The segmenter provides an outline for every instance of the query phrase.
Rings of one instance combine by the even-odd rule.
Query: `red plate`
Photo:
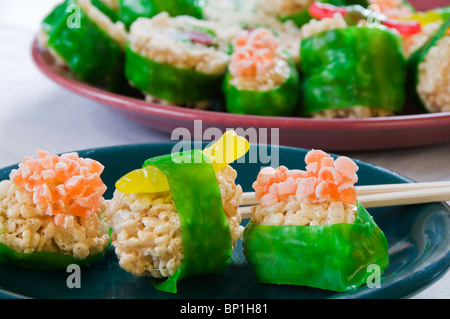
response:
[[[32,49],[32,56],[39,69],[47,76],[60,85],[71,91],[104,104],[132,119],[158,130],[170,133],[176,128],[186,128],[191,132],[192,138],[201,139],[204,131],[211,127],[218,128],[222,131],[228,128],[241,129],[246,133],[255,132],[259,134],[257,142],[262,144],[269,143],[278,143],[282,145],[338,151],[389,149],[436,144],[450,141],[450,112],[430,114],[415,114],[410,111],[406,114],[392,117],[357,119],[316,119],[292,117],[267,117],[247,115],[240,115],[214,111],[190,109],[176,106],[168,106],[152,103],[136,98],[111,93],[76,80],[69,73],[55,67],[52,60],[46,51],[41,48],[35,39]],[[202,120],[196,124],[194,131],[194,120]],[[426,6],[432,5],[430,0]],[[272,127],[279,130],[270,130]],[[439,0],[432,3],[437,4]]]

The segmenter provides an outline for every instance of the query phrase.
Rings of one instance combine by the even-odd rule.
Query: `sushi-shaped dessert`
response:
[[[40,44],[46,48],[54,58],[57,64],[68,68],[80,79],[89,83],[102,86],[109,90],[119,90],[125,84],[124,77],[124,50],[127,36],[123,23],[119,21],[114,22],[89,0],[68,0],[57,6],[44,20],[39,37]]]
[[[437,8],[423,12],[416,12],[404,20],[409,21],[418,21],[421,26],[420,32],[414,33],[409,35],[403,36],[403,40],[404,44],[405,54],[408,58],[416,51],[424,45],[437,31],[444,21],[450,18],[450,6],[446,6],[448,7]]]
[[[269,16],[275,17],[281,21],[292,21],[299,27],[310,21],[312,17],[309,12],[309,7],[315,0],[280,0],[276,1],[270,0],[257,0],[257,6],[258,10]],[[332,3],[338,5],[347,3],[345,1],[335,0],[326,0],[320,2]]]
[[[307,34],[301,41],[300,52],[302,83],[302,112],[304,116],[323,118],[355,118],[385,116],[395,115],[401,112],[404,106],[405,96],[405,79],[406,61],[403,50],[402,40],[397,31],[393,31],[381,25],[377,26],[348,25],[343,18],[342,13],[335,13],[331,16],[326,16],[320,21],[313,21],[303,26],[302,33]]]
[[[418,106],[426,112],[450,112],[450,17],[443,21],[433,35],[431,35],[425,44],[413,53],[408,60],[408,76],[407,81],[408,85],[408,89]]]
[[[262,28],[247,30],[238,34],[234,42],[234,49],[223,86],[225,95],[227,109],[230,113],[275,116],[285,116],[294,115],[298,109],[300,87],[299,82],[299,76],[294,63],[288,53],[280,48],[277,40],[270,30]]]
[[[355,289],[364,284],[372,273],[372,266],[379,265],[380,274],[387,266],[389,261],[387,241],[383,233],[362,205],[358,203],[354,184],[357,180],[358,165],[346,157],[334,158],[320,150],[312,150],[305,155],[306,170],[290,169],[282,166],[275,169],[270,167],[262,169],[253,185],[256,198],[261,202],[252,210],[252,217],[244,231],[243,240],[244,254],[255,274],[258,281],[263,283],[301,285],[335,291],[347,291]]]
[[[242,187],[235,184],[236,171],[227,164],[248,152],[249,144],[245,139],[239,137],[232,131],[227,131],[219,141],[207,149],[165,155],[146,160],[142,168],[132,171],[117,181],[114,195],[106,211],[109,226],[113,229],[112,241],[121,268],[136,276],[151,276],[154,287],[162,291],[176,293],[178,280],[203,275],[223,273],[228,267],[233,247],[242,234],[241,217],[238,211],[242,195]]]
[[[226,69],[229,62],[229,45],[226,33],[226,28],[219,29],[217,24],[208,21],[200,20],[187,16],[170,17],[167,13],[163,12],[150,19],[140,18],[131,25],[129,35],[129,40],[126,50],[126,77],[132,85],[144,93],[149,101],[157,101],[164,104],[186,105],[197,106],[209,100],[217,100],[222,97],[221,86]]]
[[[244,30],[253,30],[258,28],[269,29],[276,38],[280,48],[287,51],[294,61],[297,66],[299,62],[300,29],[292,20],[281,21],[273,16],[269,16],[257,9],[258,1],[247,1],[222,0],[218,1],[207,1],[203,10],[205,19],[219,23],[224,26],[229,25],[239,26]]]
[[[120,20],[125,23],[128,27],[136,20],[140,17],[150,18],[162,12],[166,12],[171,16],[176,16],[185,15],[194,17],[200,19],[204,18],[203,9],[205,5],[205,1],[199,0],[163,0],[165,1],[157,0],[128,0],[126,1],[119,1]]]
[[[45,151],[37,150],[37,158],[26,157],[17,169],[12,170],[8,180],[0,181],[0,263],[10,264],[25,268],[38,269],[63,269],[72,264],[88,266],[102,257],[110,243],[109,230],[106,222],[104,193],[106,188],[100,176],[104,168],[102,164],[92,159],[79,157],[77,153],[67,153],[60,156],[52,155]]]

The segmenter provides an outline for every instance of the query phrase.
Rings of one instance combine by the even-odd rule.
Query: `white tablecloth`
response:
[[[98,147],[138,143],[163,142],[170,141],[169,136],[135,123],[100,104],[74,94],[60,87],[48,79],[35,67],[31,58],[31,43],[39,27],[40,22],[55,4],[55,0],[0,1],[1,20],[0,26],[0,168],[22,161],[25,156],[34,156],[36,149],[41,148],[53,153],[57,153]],[[429,181],[450,180],[450,143],[442,145],[387,151],[347,153],[347,155],[397,172],[417,181]],[[435,283],[412,298],[450,298],[450,271]]]

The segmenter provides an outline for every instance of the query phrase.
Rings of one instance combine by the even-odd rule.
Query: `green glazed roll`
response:
[[[401,38],[386,29],[351,26],[318,33],[302,40],[300,52],[302,64],[302,100],[303,113],[305,116],[322,117],[364,117],[364,113],[360,114],[358,108],[362,107],[370,109],[369,116],[380,116],[393,115],[402,111],[405,99],[405,73],[406,65],[402,45]]]
[[[40,36],[40,41],[50,52],[55,58],[58,63],[66,66],[80,79],[89,83],[104,86],[108,89],[113,90],[120,88],[124,83],[124,48],[126,40],[124,25],[120,22],[114,23],[88,0],[69,0],[58,6],[44,19]]]

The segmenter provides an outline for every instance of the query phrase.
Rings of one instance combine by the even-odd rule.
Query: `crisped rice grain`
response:
[[[255,206],[252,211],[252,221],[255,223],[265,225],[296,225],[305,226],[320,225],[342,223],[353,223],[356,217],[356,206],[336,201],[311,204],[310,204],[293,200],[286,202],[280,202],[274,205],[266,207],[262,207],[261,205]]]

